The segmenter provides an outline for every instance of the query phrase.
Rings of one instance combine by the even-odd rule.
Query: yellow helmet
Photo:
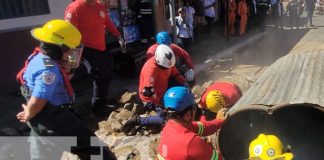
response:
[[[221,108],[225,107],[225,101],[223,96],[221,92],[217,90],[213,90],[209,92],[206,97],[206,105],[209,110],[215,113],[217,113]]]
[[[32,36],[36,39],[43,42],[57,45],[61,47],[65,46],[69,48],[70,49],[74,49],[80,45],[81,39],[81,34],[78,29],[68,22],[63,20],[52,20],[48,22],[41,28],[36,28],[31,31]]]
[[[273,135],[269,135],[259,134],[257,138],[252,141],[249,146],[249,159],[252,160],[290,160],[294,157],[292,153],[282,153],[284,152],[284,148],[283,145],[279,139],[279,138]]]

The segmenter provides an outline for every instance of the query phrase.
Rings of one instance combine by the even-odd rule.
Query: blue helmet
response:
[[[163,101],[164,101],[164,105],[168,110],[168,108],[180,112],[188,108],[188,107],[192,107],[195,103],[194,95],[185,87],[173,87],[169,89],[168,89],[164,96]]]
[[[162,44],[169,45],[172,43],[171,38],[167,32],[163,31],[161,32],[159,32],[156,36],[156,41],[158,44]]]

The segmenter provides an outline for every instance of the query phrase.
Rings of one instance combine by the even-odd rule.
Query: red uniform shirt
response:
[[[206,97],[209,92],[209,91],[216,90],[220,91],[222,94],[224,98],[226,105],[226,107],[228,107],[236,103],[242,95],[242,93],[238,86],[233,83],[227,82],[215,82],[213,85],[209,86],[203,94],[199,103],[204,109],[206,106]]]
[[[193,63],[191,57],[188,52],[185,51],[185,50],[178,46],[174,44],[172,44],[168,46],[170,46],[170,47],[173,51],[175,55],[177,60],[183,61],[186,65],[188,69],[194,69]],[[156,49],[158,46],[158,44],[155,44],[151,46],[148,50],[146,54],[147,60],[151,58],[152,57],[154,57]]]
[[[161,104],[161,99],[166,91],[168,86],[169,79],[170,77],[174,77],[180,84],[184,84],[185,83],[185,79],[184,78],[175,67],[173,67],[169,69],[163,69],[157,66],[156,62],[154,57],[150,59],[144,64],[144,65],[141,71],[139,85],[139,94],[142,101],[147,102],[153,102],[157,104]],[[150,86],[154,88],[155,93],[152,97],[147,97],[143,96],[143,93],[144,87],[150,87]]]
[[[204,141],[200,136],[207,136],[215,133],[221,126],[223,120],[204,121],[198,122],[194,122],[187,128],[183,126],[175,121],[171,119],[166,124],[161,133],[160,143],[158,147],[158,158],[168,160],[188,160],[186,159],[195,160],[209,160],[211,159],[216,160],[221,158],[211,144]]]
[[[93,5],[89,5],[83,0],[76,0],[68,5],[65,11],[65,20],[69,21],[77,28],[78,28],[82,35],[82,43],[87,47],[103,51],[106,49],[105,36],[105,28],[115,36],[117,37],[120,36],[120,32],[115,27],[107,13],[107,11],[104,5],[98,2]]]

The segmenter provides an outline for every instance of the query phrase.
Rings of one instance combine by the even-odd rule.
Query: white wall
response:
[[[9,19],[0,20],[0,32],[6,31],[17,30],[23,28],[29,28],[32,26],[40,25],[43,24],[49,20],[54,19],[63,19],[64,13],[64,11],[66,7],[72,0],[48,0],[49,5],[50,9],[50,14],[35,16],[25,17]]]

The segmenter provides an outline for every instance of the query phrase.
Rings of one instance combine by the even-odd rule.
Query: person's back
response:
[[[157,104],[160,104],[160,100],[167,89],[169,79],[171,75],[171,69],[163,69],[157,66],[156,62],[154,57],[153,57],[147,61],[144,65],[140,74],[139,87],[140,98],[144,101],[151,101]],[[144,87],[148,87],[149,86],[155,87],[154,88],[155,95],[151,97],[147,97],[142,94]]]
[[[85,0],[76,0],[67,6],[65,13],[65,19],[69,21],[76,27],[79,29],[82,35],[82,43],[87,47],[88,47],[100,50],[105,50],[106,46],[105,41],[105,24],[107,13],[107,12],[104,5],[98,2],[94,3],[96,4],[90,5],[83,1]],[[120,36],[118,35],[120,34],[114,31],[112,33],[116,36]]]
[[[173,120],[169,120],[166,124],[161,133],[161,137],[159,147],[158,145],[158,150],[161,155],[159,156],[163,156],[165,160],[169,160],[167,159],[174,160],[174,159],[181,160],[188,159],[189,156],[190,158],[190,154],[188,151],[190,148],[192,142],[198,138],[201,139],[202,143],[206,143],[208,142],[203,142],[203,140],[197,135],[183,126],[177,123]]]
[[[206,98],[209,92],[215,90],[219,91],[223,96],[226,104],[226,107],[229,107],[236,103],[242,95],[242,93],[238,86],[236,84],[229,82],[215,82],[215,83],[208,87],[205,92],[204,92],[200,101],[200,105],[205,106],[206,104]]]
[[[221,119],[210,121],[205,121],[205,118],[202,118],[201,121],[194,121],[194,119],[197,109],[194,96],[187,88],[183,87],[171,87],[165,94],[163,99],[163,103],[167,114],[169,118],[168,121],[162,131],[160,141],[158,148],[158,159],[162,160],[185,160],[189,159],[194,160],[203,160],[208,159],[215,160],[222,159],[220,154],[215,150],[211,144],[204,141],[200,136],[208,136],[214,134],[221,126],[224,121]]]

